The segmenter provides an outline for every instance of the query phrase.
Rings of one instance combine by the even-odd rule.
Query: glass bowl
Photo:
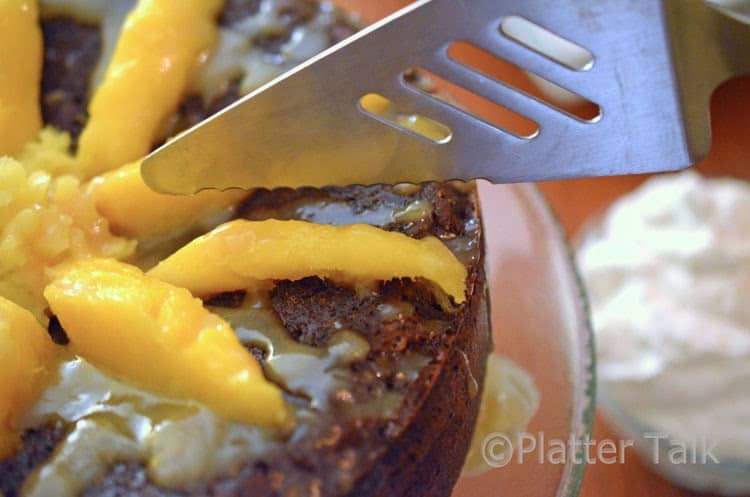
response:
[[[709,491],[713,494],[738,495],[750,495],[750,461],[720,455],[718,465],[709,459],[704,462],[699,457],[698,464],[689,463],[672,465],[662,452],[658,454],[660,464],[656,463],[653,438],[647,440],[643,436],[648,433],[668,436],[668,440],[663,440],[659,448],[669,448],[674,438],[662,428],[650,426],[637,416],[633,416],[633,408],[622,404],[615,385],[601,378],[597,389],[602,420],[624,439],[633,441],[641,464],[675,485],[686,488],[693,492],[704,492]],[[708,156],[694,168],[704,176],[710,178],[730,177],[750,182],[750,143],[746,138],[750,123],[747,110],[750,105],[750,75],[724,82],[714,94],[711,101],[712,137],[712,147]],[[592,207],[576,237],[576,245],[580,246],[587,239],[600,233],[607,206],[650,177],[611,179],[587,180],[578,184],[572,193],[557,196],[564,201],[583,191],[592,191],[594,199],[585,201],[582,205]],[[668,488],[656,477],[642,476],[628,483],[615,481],[614,484],[636,489],[640,485],[651,485],[655,488]],[[615,479],[634,473],[627,467],[617,472],[609,472]],[[606,472],[599,471],[599,480]]]
[[[593,423],[595,402],[595,365],[592,335],[588,320],[587,302],[571,256],[571,252],[560,227],[542,194],[532,185],[493,185],[480,181],[479,190],[486,241],[486,257],[491,299],[491,314],[495,351],[509,357],[524,368],[533,378],[540,393],[540,406],[526,431],[541,443],[541,434],[547,442],[555,440],[582,442],[589,439]],[[476,477],[463,477],[455,488],[454,497],[463,497],[513,495],[519,497],[578,496],[584,469],[583,454],[567,454],[562,462],[539,459],[540,449],[521,461],[515,456],[508,465]]]
[[[599,407],[608,424],[621,439],[630,441],[641,462],[654,473],[675,484],[690,491],[728,496],[750,496],[750,460],[723,454],[718,449],[715,460],[712,451],[707,452],[712,456],[702,455],[705,448],[711,446],[711,435],[696,431],[686,438],[687,430],[680,436],[656,424],[640,411],[641,408],[652,409],[661,401],[666,401],[667,405],[681,406],[687,400],[664,399],[664,393],[680,389],[670,382],[678,370],[683,384],[690,384],[690,377],[695,381],[693,390],[701,391],[699,374],[705,374],[700,366],[688,361],[667,366],[672,375],[656,374],[646,380],[628,380],[607,378],[606,365],[603,361],[597,387]],[[608,211],[604,210],[587,220],[574,240],[574,247],[579,248],[604,236]],[[731,163],[718,168],[703,164],[698,168],[703,176],[711,178],[724,177],[750,181],[750,174],[739,175],[731,169]],[[742,368],[747,364],[747,357],[740,356],[732,358],[721,357],[723,368],[733,368],[737,372],[733,380],[736,384],[743,384]],[[688,447],[684,459],[672,450],[680,447]],[[714,383],[721,383],[723,379],[718,377],[709,380]],[[639,384],[639,394],[630,390]],[[668,173],[664,177],[688,173]],[[750,87],[750,78],[745,84],[745,88]],[[711,333],[712,329],[706,328],[705,333]]]
[[[646,424],[640,419],[632,414],[632,410],[622,405],[606,383],[601,383],[600,388],[600,404],[610,424],[622,438],[634,441],[634,447],[641,459],[653,472],[678,485],[694,492],[710,492],[727,496],[747,496],[750,491],[750,462],[722,457],[717,463],[708,458],[701,459],[700,455],[691,452],[686,461],[674,464],[670,462],[669,450],[682,442],[659,428]],[[654,436],[663,437],[657,447],[654,442]],[[659,451],[654,454],[655,446]]]

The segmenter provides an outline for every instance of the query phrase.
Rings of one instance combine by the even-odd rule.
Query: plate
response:
[[[516,497],[572,497],[578,495],[585,465],[582,443],[590,438],[594,417],[595,395],[595,365],[592,332],[589,325],[586,299],[571,256],[571,250],[556,219],[542,194],[532,185],[495,185],[480,181],[479,190],[486,241],[486,257],[491,299],[491,314],[495,351],[509,357],[524,368],[533,378],[540,393],[540,407],[525,432],[538,443],[532,452],[530,439],[524,443],[524,455],[517,449],[508,464],[477,477],[462,477],[454,491],[453,497],[464,497],[512,495]],[[566,448],[564,455],[554,451],[561,442]]]

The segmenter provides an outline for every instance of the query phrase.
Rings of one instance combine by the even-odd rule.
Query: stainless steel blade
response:
[[[720,80],[750,68],[747,61],[736,62],[750,46],[747,25],[698,0],[633,1],[629,0],[575,0],[552,2],[541,0],[421,0],[336,46],[263,87],[170,142],[145,159],[141,170],[148,185],[160,192],[191,193],[204,188],[303,186],[388,183],[484,178],[499,183],[676,170],[690,166],[708,152],[710,141],[706,109],[710,92]],[[545,103],[458,64],[446,55],[450,42],[465,40],[599,104],[603,112],[597,122],[584,122],[550,108]],[[520,139],[468,114],[458,107],[426,96],[404,83],[403,72],[418,65],[538,122],[541,130],[533,139]],[[509,14],[522,16],[590,50],[595,61],[589,70],[571,70],[501,35],[499,24]],[[357,104],[362,96],[373,92],[386,96],[404,113],[425,115],[452,128],[451,140],[439,144],[367,116]],[[706,57],[714,60],[704,74],[695,74]],[[694,53],[696,40],[702,40],[701,54]],[[674,62],[673,52],[683,59]]]

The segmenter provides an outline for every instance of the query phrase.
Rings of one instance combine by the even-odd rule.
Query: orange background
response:
[[[714,95],[711,105],[714,143],[710,154],[697,168],[706,175],[713,176],[731,175],[750,179],[750,77],[743,77],[725,83]],[[601,212],[617,197],[635,188],[649,176],[636,176],[570,180],[544,183],[540,185],[559,217],[569,236],[573,237],[589,217]],[[635,458],[631,457],[624,464],[608,465],[591,465],[586,470],[581,497],[694,497],[702,495],[680,489],[653,474]],[[360,13],[365,21],[372,21],[411,2],[407,0],[382,0],[376,1],[336,0],[343,7],[357,7],[352,10]],[[593,438],[599,440],[617,438],[600,412],[597,417]]]

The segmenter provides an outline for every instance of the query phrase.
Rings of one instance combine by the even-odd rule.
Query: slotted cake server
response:
[[[697,0],[420,0],[335,46],[266,85],[161,147],[143,161],[142,173],[147,183],[158,192],[192,193],[203,188],[313,186],[339,184],[414,183],[437,180],[482,178],[501,183],[678,170],[698,162],[710,150],[709,98],[714,89],[726,79],[750,72],[750,22],[741,10]],[[448,56],[448,46],[457,41],[470,43],[600,105],[601,117],[588,121],[572,117],[521,91],[461,64]],[[468,113],[459,106],[428,95],[409,85],[405,77],[415,67],[423,68],[538,123],[539,132],[531,138],[520,138]],[[511,17],[526,20],[588,51],[592,60],[577,67],[568,67],[536,51],[533,40],[520,43],[502,31],[503,22]],[[369,93],[385,96],[402,117],[421,115],[445,125],[451,133],[437,142],[362,109],[361,98]]]

